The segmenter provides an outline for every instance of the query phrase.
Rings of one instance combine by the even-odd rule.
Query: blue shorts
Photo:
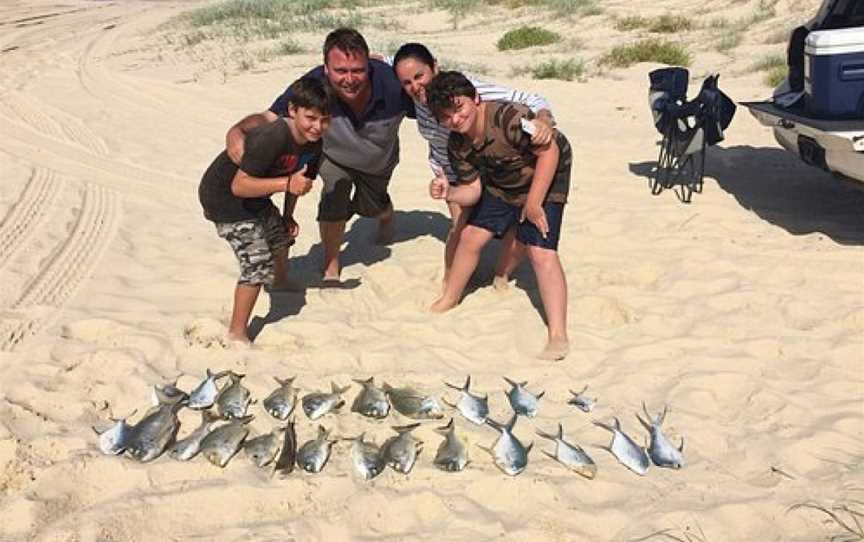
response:
[[[480,200],[475,206],[468,220],[468,224],[491,231],[498,237],[503,236],[511,227],[516,226],[516,239],[526,245],[537,246],[557,251],[563,217],[564,203],[545,202],[543,206],[549,228],[550,229],[545,240],[536,226],[527,219],[523,222],[518,222],[523,207],[510,204],[484,190]]]

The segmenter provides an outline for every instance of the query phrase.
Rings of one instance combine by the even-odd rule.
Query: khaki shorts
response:
[[[240,266],[240,274],[237,284],[256,285],[272,285],[274,278],[274,253],[285,250],[294,243],[287,234],[284,220],[275,206],[271,206],[254,219],[227,223],[216,223],[217,234],[228,242],[234,252]]]
[[[355,214],[366,217],[374,218],[379,216],[391,208],[391,200],[387,190],[391,175],[377,176],[368,174],[336,164],[325,157],[319,170],[319,174],[324,182],[324,188],[319,205],[317,221],[330,222],[346,221]]]

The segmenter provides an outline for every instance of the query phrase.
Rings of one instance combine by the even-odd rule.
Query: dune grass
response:
[[[600,66],[619,67],[627,67],[642,62],[655,62],[675,66],[689,66],[692,60],[691,54],[687,51],[683,45],[658,39],[648,39],[616,47],[602,56],[598,62]]]
[[[637,15],[617,19],[614,26],[616,30],[623,31],[629,31],[644,28],[653,33],[672,33],[685,32],[694,29],[696,26],[691,19],[682,16],[664,15],[653,18],[647,18]]]
[[[571,81],[580,77],[584,74],[584,64],[583,60],[571,59],[559,61],[553,60],[541,63],[529,69],[529,71],[534,79],[555,79],[567,81]]]
[[[617,19],[614,24],[614,29],[621,31],[629,31],[648,26],[651,20],[641,16],[636,15],[634,16],[629,16]]]
[[[498,40],[496,45],[499,50],[515,50],[555,43],[561,40],[561,36],[554,32],[539,27],[529,26],[522,26],[518,28],[507,32]]]

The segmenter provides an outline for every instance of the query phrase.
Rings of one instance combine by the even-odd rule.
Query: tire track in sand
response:
[[[40,226],[47,218],[58,193],[62,187],[62,182],[53,171],[43,168],[35,168],[28,182],[14,206],[0,226],[0,269],[7,265],[10,261],[27,243]]]
[[[91,274],[114,235],[119,223],[120,200],[117,193],[98,185],[87,182],[80,214],[72,231],[60,250],[43,271],[26,286],[20,298],[11,307],[13,311],[21,314],[21,319],[4,321],[0,330],[0,350],[9,351],[45,327],[60,314],[64,305]]]

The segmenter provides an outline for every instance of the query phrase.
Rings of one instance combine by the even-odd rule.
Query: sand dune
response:
[[[506,17],[491,10],[471,16],[455,30],[442,10],[408,17],[426,4],[401,9],[402,30],[363,29],[375,49],[412,38],[427,41],[445,59],[485,69],[487,78],[547,96],[574,149],[574,187],[566,213],[560,253],[569,284],[571,355],[559,364],[534,360],[545,339],[535,278],[528,267],[520,268],[510,289],[499,293],[488,284],[495,250],[488,251],[462,305],[442,317],[425,312],[439,287],[447,213],[426,195],[426,149],[411,121],[402,126],[402,161],[392,182],[398,232],[392,246],[373,245],[373,223],[357,219],[347,229],[343,275],[357,287],[345,290],[309,289],[258,301],[253,349],[228,348],[223,339],[236,273],[234,258],[201,215],[195,192],[202,171],[223,146],[225,129],[245,113],[264,109],[290,80],[317,63],[323,31],[296,35],[306,52],[237,70],[229,54],[238,44],[212,42],[181,50],[168,44],[159,24],[195,3],[50,1],[7,2],[0,10],[0,172],[0,367],[0,540],[636,540],[667,529],[652,539],[824,541],[842,530],[821,511],[789,508],[805,501],[828,507],[863,501],[864,363],[864,193],[839,184],[778,149],[769,132],[741,109],[723,143],[709,152],[705,190],[685,206],[669,191],[651,197],[646,176],[657,151],[646,98],[648,64],[601,72],[594,62],[604,52],[639,35],[614,31],[612,17],[684,10],[703,21],[751,17],[760,2],[716,6],[698,1],[610,2],[578,28],[522,11]],[[493,430],[456,420],[471,445],[472,462],[463,474],[442,473],[430,464],[440,438],[429,421],[415,432],[426,444],[418,465],[408,477],[389,470],[368,484],[352,475],[348,442],[339,443],[323,474],[271,478],[240,455],[223,471],[202,460],[179,464],[166,456],[149,465],[100,454],[91,426],[106,427],[114,417],[144,414],[153,386],[175,380],[184,390],[193,387],[209,368],[239,371],[259,401],[274,387],[272,377],[296,376],[303,393],[370,377],[456,399],[442,384],[472,376],[474,392],[489,393],[493,419],[509,418],[502,376],[529,381],[529,389],[546,392],[537,418],[516,423],[517,437],[535,443],[526,472],[512,479],[500,473],[481,449],[496,438]],[[757,99],[771,92],[749,67],[762,55],[783,52],[783,44],[765,44],[765,34],[806,20],[818,1],[779,1],[772,16],[754,24],[730,53],[716,51],[717,32],[701,27],[682,37],[694,49],[693,79],[720,70],[722,88],[737,100]],[[684,436],[687,465],[681,472],[654,468],[643,478],[628,472],[604,449],[610,435],[590,422],[618,419],[640,441],[645,435],[635,418],[643,400],[653,412],[670,405],[665,429],[675,442]],[[582,82],[512,79],[511,70],[537,57],[534,51],[499,53],[493,43],[517,22],[540,21],[582,42],[544,47],[548,58],[583,57],[589,67]],[[552,449],[534,430],[553,432],[558,424],[599,463],[595,481],[578,477],[538,452]],[[301,232],[291,263],[296,276],[314,282],[321,257],[313,194],[297,205]],[[321,420],[339,436],[366,434],[381,444],[405,418],[397,414],[379,423],[345,412]],[[565,403],[586,383],[599,405],[588,415]],[[276,425],[257,403],[252,431],[263,434]],[[301,441],[315,436],[316,425],[302,417],[296,423]],[[181,410],[182,435],[198,424],[198,414]]]

